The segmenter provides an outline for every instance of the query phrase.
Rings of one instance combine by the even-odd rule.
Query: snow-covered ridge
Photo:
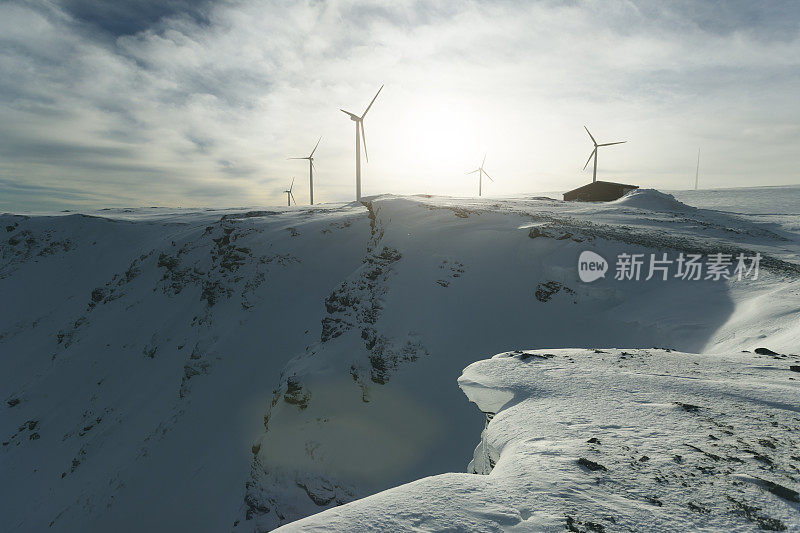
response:
[[[2,526],[36,531],[132,530],[261,531],[431,474],[464,472],[486,418],[466,401],[455,380],[465,367],[489,354],[523,346],[587,346],[670,347],[688,352],[733,352],[765,345],[789,354],[800,342],[797,314],[800,307],[800,242],[792,216],[754,218],[704,209],[670,211],[609,204],[571,204],[545,199],[466,199],[386,196],[356,204],[286,208],[218,210],[137,209],[51,216],[2,215],[0,227],[0,391],[0,474],[15,490],[0,502]],[[758,251],[765,257],[758,281],[579,282],[575,263],[582,250],[594,250],[609,258],[619,253]]]
[[[693,531],[794,530],[800,526],[800,455],[800,365],[800,356],[746,352],[704,355],[654,349],[559,349],[506,352],[468,366],[458,381],[463,391],[489,418],[469,470],[480,475],[444,474],[419,480],[285,526],[281,531],[604,531]]]

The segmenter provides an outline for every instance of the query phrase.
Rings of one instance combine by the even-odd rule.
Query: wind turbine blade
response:
[[[287,158],[287,160],[292,160],[309,159],[306,157],[290,157],[292,158]]]
[[[477,169],[470,172],[467,172],[466,175],[473,174],[480,171],[480,169]]]
[[[295,178],[293,177],[290,187],[289,192],[290,190],[290,193],[293,188],[293,184],[295,180]]]
[[[592,158],[595,154],[596,150],[596,146],[595,148],[590,155],[584,167],[583,166],[583,170],[585,170]]]
[[[620,141],[622,142],[617,142],[601,144],[597,145],[598,146],[609,146],[613,145],[626,143],[628,141]]]
[[[365,132],[363,120],[361,120],[361,126],[360,130],[361,132],[364,149],[365,156],[367,163],[368,161],[368,155],[366,142],[365,137]]]
[[[313,157],[313,155],[315,152],[321,140],[321,137],[320,137],[314,148],[311,153],[309,157],[309,158]]]
[[[480,167],[481,169],[484,166],[487,154],[488,153],[485,153],[482,163]]]
[[[370,103],[369,105],[361,116],[360,118],[363,119],[367,113],[370,109],[374,102],[377,98],[383,87],[383,84]]]
[[[340,108],[340,112],[341,111],[351,117],[351,119],[352,119],[356,120],[361,118],[354,114],[344,110]]]
[[[293,193],[289,192],[291,193],[289,193],[292,200],[295,204],[296,205],[297,203],[293,195]]]
[[[585,129],[589,135],[593,142],[596,147],[597,145],[596,141],[585,125],[584,127]]]
[[[485,170],[483,170],[483,174],[492,181],[494,182],[493,178],[491,178]]]

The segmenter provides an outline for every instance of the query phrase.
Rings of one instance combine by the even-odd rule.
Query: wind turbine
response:
[[[488,178],[493,182],[494,181],[483,168],[487,153],[485,155],[482,162],[478,169],[472,171],[467,173],[467,175],[477,172],[479,173],[479,198],[482,193],[482,176],[484,175]]]
[[[700,148],[698,148],[697,165],[696,170],[695,189],[696,190],[698,190],[699,169],[700,155]]]
[[[310,172],[309,176],[310,192],[310,204],[313,205],[314,204],[313,197],[313,171],[314,167],[313,162],[313,156],[321,140],[321,136],[317,143],[309,156],[305,157],[299,157],[287,158],[293,160],[309,160],[309,168]]]
[[[583,168],[584,170],[588,166],[589,160],[590,162],[594,156],[593,183],[596,182],[597,162],[597,154],[598,148],[604,146],[608,146],[625,143],[626,141],[598,144],[586,126],[584,126],[592,141],[594,145],[594,149]]]
[[[296,206],[296,201],[293,196],[292,192],[294,180],[296,178],[292,178],[292,182],[291,183],[290,188],[282,192],[288,193],[287,194],[287,202],[288,206],[291,206],[291,202],[294,201]]]
[[[370,109],[383,87],[383,84],[364,112],[361,116],[351,113],[342,109],[339,109],[346,114],[356,123],[355,135],[356,143],[356,198],[359,202],[361,198],[361,172],[360,149],[361,140],[363,139],[366,160],[368,163],[368,159],[363,121],[367,113]]]

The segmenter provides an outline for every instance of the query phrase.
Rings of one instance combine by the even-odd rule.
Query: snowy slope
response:
[[[288,210],[272,213],[186,213],[128,220],[82,217],[5,217],[3,226],[16,226],[3,246],[2,286],[2,388],[4,401],[20,402],[2,411],[2,478],[15,490],[0,502],[0,514],[8,527],[32,531],[45,529],[51,522],[56,530],[176,530],[186,528],[216,531],[230,526],[242,502],[252,443],[258,433],[266,402],[284,363],[318,334],[324,296],[339,280],[358,266],[368,227],[361,206],[314,210]]]
[[[0,291],[6,304],[0,312],[0,385],[6,405],[0,411],[0,475],[14,491],[0,502],[0,515],[8,529],[77,531],[208,530],[262,531],[415,479],[444,472],[465,472],[485,417],[466,401],[455,381],[465,367],[492,354],[520,347],[667,347],[688,352],[726,353],[763,346],[794,354],[800,341],[800,240],[792,225],[800,216],[785,210],[779,222],[684,205],[651,193],[644,201],[591,205],[532,199],[496,200],[382,196],[357,204],[263,210],[109,210],[87,215],[2,215]],[[763,272],[757,281],[616,281],[610,277],[588,285],[577,280],[576,259],[582,250],[595,250],[609,259],[621,252],[761,252]]]

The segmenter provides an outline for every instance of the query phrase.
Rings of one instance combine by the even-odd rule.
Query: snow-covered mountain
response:
[[[800,394],[790,356],[764,359],[738,352],[766,346],[782,355],[800,352],[800,200],[800,187],[755,189],[751,209],[744,194],[718,191],[721,206],[736,194],[737,214],[714,209],[714,190],[675,195],[697,208],[655,191],[637,191],[609,204],[571,204],[543,198],[505,200],[382,196],[357,204],[254,210],[127,209],[78,214],[2,216],[0,251],[0,379],[5,405],[0,408],[0,472],[8,495],[0,500],[3,528],[27,531],[266,530],[429,475],[458,472],[417,482],[327,512],[287,527],[359,524],[366,529],[397,528],[433,529],[447,523],[419,521],[431,508],[410,503],[409,497],[441,503],[443,520],[493,529],[549,526],[591,529],[589,524],[637,523],[639,510],[619,511],[649,496],[662,501],[654,527],[669,519],[758,527],[757,514],[794,528],[797,505],[770,492],[771,483],[796,491],[799,461],[787,451],[794,442]],[[713,522],[709,514],[679,514],[665,495],[644,479],[652,471],[685,472],[662,461],[675,439],[658,439],[659,432],[676,433],[697,422],[737,426],[715,446],[698,443],[702,424],[686,434],[687,443],[713,455],[739,458],[726,462],[718,486],[749,487],[735,522]],[[614,261],[620,253],[677,257],[679,253],[762,255],[759,277],[739,280],[615,280]],[[577,279],[578,256],[589,249],[612,263],[605,278],[588,284]],[[484,515],[451,502],[466,490],[501,507]],[[641,497],[602,503],[591,489],[607,480],[603,495],[641,485]],[[606,467],[609,474],[567,470],[575,454]],[[519,492],[535,481],[537,490],[555,489],[540,506]],[[508,350],[546,348],[553,358],[523,357]],[[746,456],[751,448],[771,461],[761,473]],[[640,452],[652,458],[637,471],[625,462]],[[604,445],[582,449],[591,430]],[[724,408],[745,413],[734,422],[725,422]],[[709,407],[721,410],[688,412],[678,404]],[[759,439],[773,439],[774,453],[757,446]],[[686,447],[686,464],[704,468]],[[498,413],[480,437],[487,417],[480,411]],[[623,350],[556,350],[574,347]],[[757,423],[785,425],[772,431]],[[653,350],[653,346],[701,355]],[[475,364],[499,352],[507,356]],[[567,473],[558,479],[536,473]]]

